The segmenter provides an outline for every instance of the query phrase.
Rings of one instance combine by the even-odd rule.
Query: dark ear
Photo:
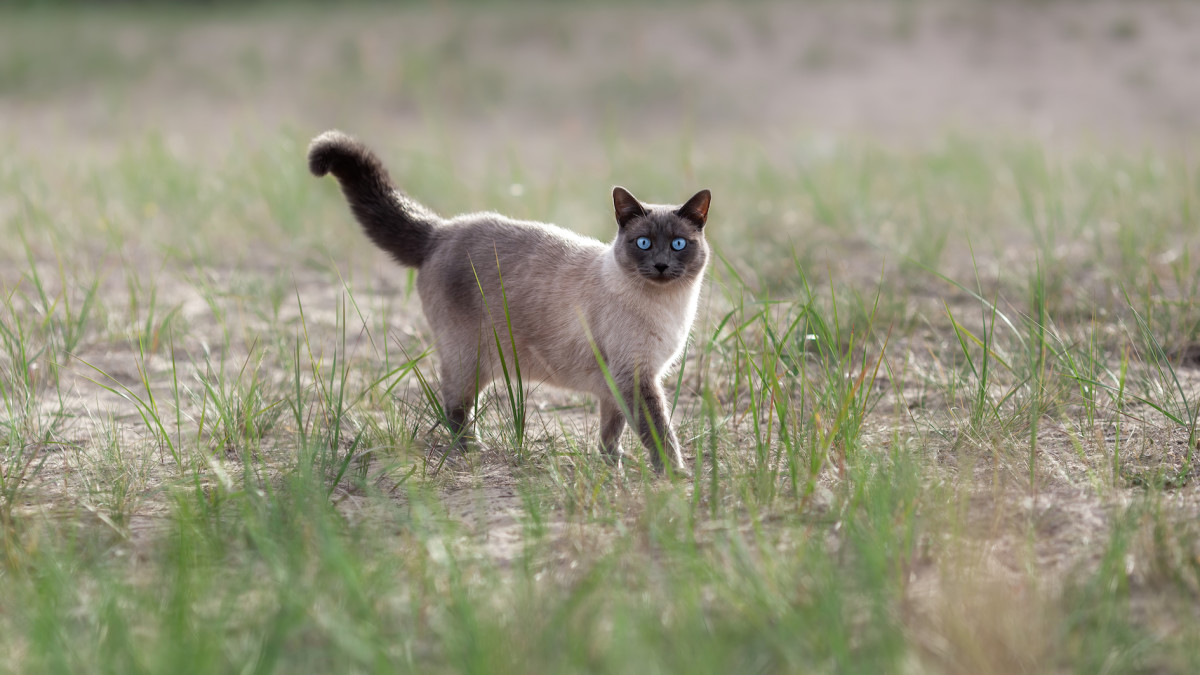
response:
[[[631,193],[619,186],[613,188],[613,197],[616,219],[620,227],[624,227],[632,219],[646,214],[645,208],[642,205]]]
[[[710,203],[711,196],[709,190],[705,189],[697,193],[682,206],[676,210],[676,214],[690,221],[698,228],[703,228],[706,222]]]

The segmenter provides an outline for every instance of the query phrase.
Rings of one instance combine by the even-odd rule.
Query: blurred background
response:
[[[1192,274],[1167,267],[1193,258],[1189,168],[1200,133],[1200,4],[1184,2],[917,1],[688,3],[684,2],[193,2],[21,0],[0,7],[0,194],[0,220],[23,246],[0,247],[0,279],[15,280],[26,259],[59,260],[111,280],[109,271],[190,265],[202,275],[229,272],[215,287],[232,287],[239,272],[287,288],[300,267],[315,271],[313,288],[327,287],[331,262],[350,279],[360,269],[385,294],[406,283],[404,275],[351,228],[334,184],[307,175],[303,157],[309,138],[332,127],[357,135],[380,153],[400,186],[444,215],[486,209],[559,224],[605,240],[612,236],[610,186],[623,184],[647,202],[678,202],[705,186],[715,193],[709,237],[742,284],[787,294],[801,286],[797,271],[855,289],[876,287],[883,269],[897,314],[913,319],[913,297],[935,300],[947,291],[926,269],[1027,295],[1027,275],[1046,261],[1053,305],[1121,305],[1119,284],[1173,283]],[[206,305],[178,296],[187,316],[202,317]]]
[[[278,2],[92,2],[9,0],[0,27],[0,136],[37,149],[63,143],[76,152],[103,152],[130,136],[156,132],[180,152],[203,154],[226,151],[283,128],[304,136],[334,125],[369,139],[472,156],[515,149],[541,169],[603,159],[613,143],[655,143],[689,137],[697,150],[718,155],[728,144],[752,144],[769,154],[785,154],[797,138],[824,140],[865,135],[897,143],[928,142],[950,132],[1028,135],[1058,144],[1095,140],[1173,147],[1196,136],[1200,91],[1195,74],[1200,67],[1200,7],[1188,2],[780,2],[711,3],[389,2],[296,3]]]
[[[603,239],[611,236],[609,185],[622,183],[648,202],[680,201],[703,185],[715,191],[713,240],[734,258],[756,254],[755,245],[780,244],[777,279],[792,276],[789,249],[830,258],[847,275],[877,280],[881,263],[905,257],[930,265],[966,257],[965,239],[955,237],[968,226],[995,257],[1024,258],[1035,242],[999,187],[1047,150],[1066,149],[1068,156],[1149,150],[1187,157],[1196,144],[1200,106],[1200,5],[1192,3],[919,1],[686,3],[418,2],[73,2],[66,0],[19,0],[0,9],[0,142],[12,163],[40,163],[52,182],[10,169],[27,204],[49,209],[56,192],[130,193],[62,202],[55,222],[126,224],[132,239],[177,243],[179,231],[204,232],[219,242],[223,228],[255,231],[269,245],[224,246],[213,253],[268,256],[290,241],[289,258],[328,250],[346,257],[372,249],[356,238],[302,235],[342,219],[341,207],[313,200],[314,184],[303,170],[304,145],[324,128],[343,128],[376,148],[405,189],[445,214],[485,209],[560,223]],[[1010,171],[993,165],[1020,147],[1026,156]],[[985,204],[953,214],[969,189]],[[134,219],[112,204],[143,201]],[[1103,227],[1085,212],[1077,225],[1091,232]],[[847,253],[865,254],[856,270],[843,268]],[[0,216],[18,209],[11,195],[0,201]],[[94,173],[105,166],[110,176],[100,188]],[[1064,249],[1041,252],[1061,260]]]

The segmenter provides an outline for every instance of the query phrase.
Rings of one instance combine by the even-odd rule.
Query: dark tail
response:
[[[404,265],[419,267],[433,247],[435,229],[441,221],[439,217],[395,188],[380,159],[363,144],[340,131],[328,131],[314,138],[309,147],[308,160],[310,171],[319,178],[331,172],[337,179],[354,215],[372,241]]]

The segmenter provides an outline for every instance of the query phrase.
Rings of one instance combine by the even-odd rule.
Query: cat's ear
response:
[[[676,210],[676,214],[684,218],[692,223],[698,228],[703,228],[706,222],[710,203],[711,195],[708,189],[704,189],[697,193],[682,206]]]
[[[646,215],[646,211],[642,204],[629,192],[620,186],[613,188],[613,197],[616,219],[620,227],[624,227],[628,222],[637,217]]]

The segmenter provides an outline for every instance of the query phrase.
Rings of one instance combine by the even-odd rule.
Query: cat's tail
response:
[[[388,173],[377,156],[359,141],[339,131],[325,131],[312,141],[308,150],[308,163],[311,172],[319,178],[331,172],[337,179],[354,215],[372,241],[404,265],[419,267],[433,248],[436,229],[441,221],[439,217],[395,188]]]

